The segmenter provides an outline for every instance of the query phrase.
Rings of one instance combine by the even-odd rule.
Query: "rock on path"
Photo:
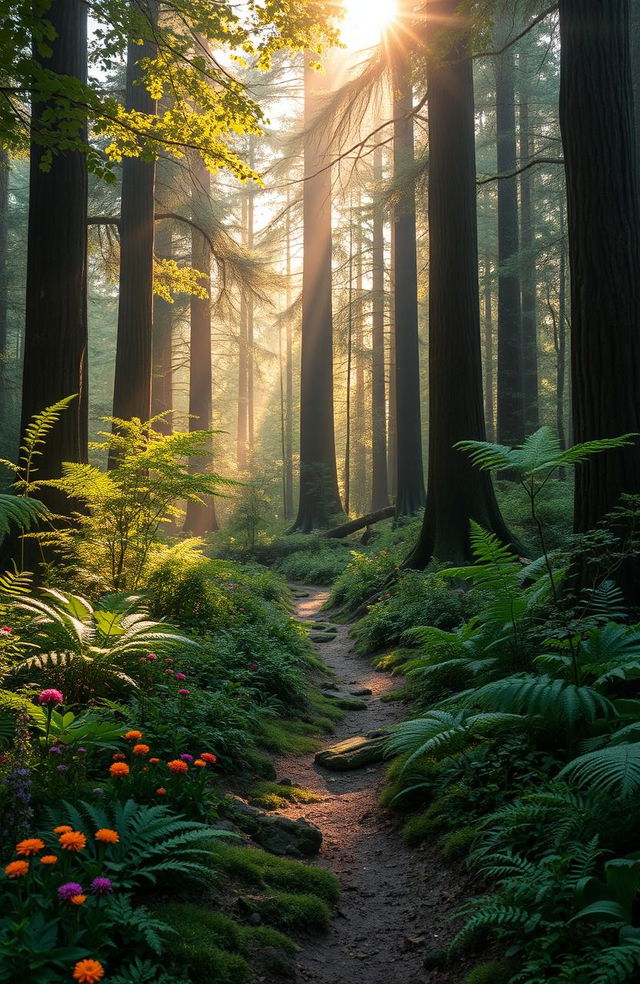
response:
[[[448,866],[430,846],[411,851],[405,847],[391,818],[379,809],[377,801],[384,772],[384,764],[346,773],[329,772],[316,764],[312,755],[276,760],[277,775],[323,796],[319,803],[293,806],[277,812],[292,819],[303,817],[319,827],[323,834],[323,845],[318,863],[338,875],[342,888],[341,902],[328,934],[309,940],[298,959],[299,978],[310,984],[458,984],[460,972],[450,968],[429,969],[425,964],[451,938],[450,917],[465,896],[464,877]],[[355,713],[346,712],[329,744],[394,724],[406,711],[400,702],[382,702],[379,698],[399,684],[389,674],[374,672],[367,661],[352,652],[347,626],[338,626],[333,642],[323,642],[318,654],[336,674],[339,689],[372,691],[364,698],[368,707]],[[307,596],[296,600],[297,616],[301,621],[314,621],[328,596],[327,589],[304,587]]]

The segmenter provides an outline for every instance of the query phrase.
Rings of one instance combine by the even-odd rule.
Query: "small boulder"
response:
[[[372,691],[370,688],[363,687],[359,688],[355,688],[350,690],[349,692],[352,696],[356,697],[360,697],[372,695]]]
[[[276,855],[298,857],[309,857],[318,853],[322,843],[322,833],[316,826],[302,819],[294,820],[276,815],[261,815],[258,819],[257,828],[251,838],[264,849]]]
[[[383,761],[386,732],[372,732],[366,735],[355,736],[319,752],[315,756],[315,763],[333,771],[347,771]]]

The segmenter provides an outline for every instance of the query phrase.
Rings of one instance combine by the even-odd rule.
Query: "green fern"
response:
[[[25,495],[6,494],[0,494],[0,535],[5,535],[9,533],[12,525],[22,531],[30,530],[43,519],[48,517],[49,512],[46,506],[38,500]]]
[[[640,743],[625,743],[617,745],[612,745],[602,749],[579,756],[562,769],[560,775],[578,786],[592,790],[628,798],[636,796],[640,791]]]
[[[523,719],[517,715],[499,713],[483,714],[471,714],[465,710],[454,713],[436,709],[428,712],[421,717],[397,725],[384,746],[388,755],[408,756],[404,764],[402,772],[406,769],[418,758],[429,755],[440,755],[458,750],[473,740],[517,726],[523,727]]]
[[[544,723],[570,731],[584,723],[590,722],[599,717],[612,718],[616,716],[615,706],[609,700],[590,686],[579,686],[560,679],[554,679],[548,676],[517,675],[491,682],[464,695],[464,701],[467,706],[476,706],[488,711],[524,715],[529,718],[540,717]]]
[[[32,417],[24,432],[20,449],[20,456],[17,464],[5,459],[0,459],[0,463],[14,472],[16,479],[14,484],[22,497],[27,497],[42,484],[32,477],[37,473],[36,459],[42,455],[42,450],[51,431],[64,411],[77,396],[71,395],[46,408]]]
[[[640,968],[640,940],[626,942],[621,945],[606,948],[595,956],[590,969],[592,984],[621,984],[637,980],[637,975]]]
[[[144,960],[136,957],[116,974],[109,974],[109,984],[193,984],[190,980],[167,972],[158,964],[149,960]]]
[[[108,915],[113,921],[116,926],[127,926],[127,939],[133,943],[141,942],[150,950],[158,956],[162,954],[166,937],[175,935],[175,931],[167,924],[156,917],[144,906],[133,906],[129,898],[122,894],[116,894],[107,899],[105,905]]]

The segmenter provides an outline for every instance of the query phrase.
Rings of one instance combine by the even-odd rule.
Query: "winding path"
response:
[[[315,792],[322,798],[316,804],[294,805],[278,812],[293,819],[303,817],[322,829],[323,845],[318,863],[338,875],[342,888],[341,903],[327,936],[308,941],[298,959],[299,978],[313,984],[353,984],[362,980],[369,984],[453,984],[461,979],[450,969],[428,967],[435,952],[443,948],[451,934],[450,917],[464,897],[464,879],[429,846],[413,850],[405,848],[393,819],[379,808],[377,800],[384,773],[383,765],[342,773],[332,773],[316,765],[312,755],[282,758],[275,763],[278,776]],[[335,640],[317,645],[318,653],[345,688],[371,688],[372,695],[364,698],[367,710],[346,712],[329,743],[390,725],[403,716],[403,704],[379,700],[398,684],[389,674],[373,671],[369,663],[352,651],[347,626],[338,626]],[[297,617],[302,621],[316,620],[329,591],[305,586],[308,597],[297,599]]]

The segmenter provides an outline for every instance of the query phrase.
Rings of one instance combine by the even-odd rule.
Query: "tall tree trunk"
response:
[[[491,269],[491,261],[487,256],[484,263],[483,287],[484,329],[484,385],[485,415],[487,439],[491,441],[495,440],[495,412],[494,389],[494,356],[492,288]]]
[[[629,0],[560,0],[561,64],[560,116],[567,184],[569,251],[571,278],[573,434],[578,442],[640,430],[640,209],[628,35]],[[577,469],[575,491],[575,526],[578,531],[590,530],[618,501],[621,493],[640,494],[640,451],[635,446],[598,455]],[[637,602],[640,578],[630,586],[630,597]]]
[[[7,374],[8,311],[8,246],[9,170],[9,158],[6,150],[0,149],[0,420],[6,421],[6,410],[8,381]]]
[[[395,325],[395,356],[397,419],[397,471],[396,518],[416,514],[425,504],[425,495],[422,457],[422,442],[418,323],[415,195],[413,184],[406,184],[406,177],[394,212],[395,240],[394,295]],[[413,102],[409,58],[406,37],[397,40],[393,56],[394,176],[400,181],[412,164],[414,155]]]
[[[518,216],[518,190],[516,177],[498,180],[498,368],[497,391],[497,436],[500,443],[510,445],[519,444],[524,437],[521,313],[520,284],[518,265],[519,241]],[[514,55],[511,47],[496,58],[496,104],[497,170],[502,176],[516,171],[516,135],[514,69]]]
[[[388,481],[390,497],[395,501],[397,494],[398,457],[397,452],[397,412],[396,383],[397,379],[396,360],[395,279],[396,260],[395,243],[395,225],[391,221],[390,234],[390,252],[389,275],[390,279],[388,300],[389,320],[388,362],[389,390],[388,433]]]
[[[192,295],[190,302],[189,414],[189,431],[210,430],[212,423],[212,363],[211,340],[211,275],[212,255],[208,240],[199,230],[191,229],[191,265],[203,275],[200,282],[207,292],[207,298],[200,298]],[[210,207],[211,182],[209,172],[198,154],[192,156],[191,177],[192,210],[194,219],[200,221]],[[210,496],[201,503],[187,502],[184,531],[198,537],[218,529],[214,499]],[[210,453],[203,458],[189,461],[189,468],[193,471],[211,472],[213,464],[212,448]]]
[[[374,203],[372,234],[372,350],[371,395],[372,469],[372,485],[371,512],[376,512],[388,504],[386,426],[385,345],[384,239],[384,214],[379,204]],[[373,177],[376,193],[381,186],[383,178],[382,149],[378,144],[373,153]]]
[[[151,416],[154,218],[155,162],[126,156],[123,161],[120,224],[120,283],[113,409],[114,416],[125,420],[136,417],[144,421]],[[152,115],[156,112],[156,102],[141,82],[140,60],[155,57],[157,47],[153,39],[153,32],[158,16],[158,0],[148,0],[145,6],[136,0],[135,11],[144,13],[144,44],[129,43],[127,53],[126,86],[126,109]]]
[[[472,519],[506,540],[510,539],[496,502],[490,477],[472,466],[469,456],[454,449],[454,444],[463,439],[485,440],[479,310],[473,72],[468,53],[466,33],[458,32],[446,56],[432,63],[428,71],[430,168],[429,173],[430,294],[429,303],[429,402],[430,408],[428,494],[421,536],[407,565],[423,569],[431,558],[457,563],[470,559],[469,524]],[[441,0],[428,6],[435,26],[440,23],[452,24],[461,19],[458,0]]]
[[[56,108],[34,98],[32,108],[32,129],[35,139],[31,146],[25,334],[21,424],[23,433],[33,415],[72,393],[78,395],[50,433],[37,461],[38,479],[60,477],[62,461],[83,462],[87,460],[88,401],[87,392],[87,156],[80,150],[65,150],[53,155],[49,169],[41,170],[43,151],[36,141],[41,118]],[[49,42],[50,54],[43,56],[36,47],[33,58],[46,70],[85,81],[87,76],[87,6],[80,0],[54,0],[46,13],[55,33],[54,40]],[[65,513],[70,508],[64,494],[47,488],[41,495],[55,512]],[[86,140],[86,129],[81,128],[77,135]]]
[[[300,484],[298,513],[293,529],[302,533],[328,526],[332,517],[342,512],[337,481],[333,397],[332,267],[331,190],[330,154],[322,133],[307,138],[304,155],[303,214],[304,242],[302,308],[301,385],[300,418]],[[305,56],[305,125],[310,125],[320,105],[319,95],[326,82],[310,67],[310,56]]]
[[[366,509],[367,494],[366,479],[365,379],[364,360],[364,327],[365,309],[363,293],[363,258],[364,240],[362,226],[361,199],[358,195],[356,249],[356,264],[354,329],[355,381],[353,399],[354,418],[352,431],[353,435],[353,486],[352,505],[357,514],[362,514]]]
[[[630,22],[629,27],[631,68],[634,102],[634,126],[637,162],[640,168],[640,0],[630,0],[629,7]]]
[[[566,256],[564,207],[561,205],[560,220],[561,237],[560,242],[559,271],[559,296],[557,338],[557,374],[556,397],[556,427],[561,446],[566,448],[565,407],[566,343]]]
[[[174,305],[156,295],[153,299],[152,355],[152,417],[173,409],[173,333]],[[173,255],[173,244],[172,225],[169,220],[162,220],[157,225],[155,236],[155,254],[160,259],[171,259]],[[173,429],[173,416],[169,414],[156,424],[156,429],[162,433],[169,434]]]
[[[255,369],[254,338],[254,326],[255,300],[253,294],[249,293],[247,300],[247,430],[247,442],[250,456],[253,456],[255,441],[255,418],[254,395]],[[254,226],[255,214],[253,189],[249,188],[247,196],[247,248],[252,252],[254,244]],[[250,151],[250,164],[253,164],[253,155]]]
[[[285,353],[285,424],[284,447],[285,485],[284,510],[284,515],[286,519],[292,518],[294,509],[293,498],[293,325],[291,317],[287,317],[286,328]],[[291,233],[290,212],[287,208],[286,227],[286,308],[289,312],[292,301],[291,279],[292,275],[291,254]]]
[[[532,202],[533,169],[522,170],[520,177],[520,223],[522,328],[523,398],[524,428],[525,434],[531,434],[539,428],[537,312],[537,286],[534,217]],[[534,151],[530,127],[529,96],[528,92],[529,74],[527,53],[523,50],[520,57],[519,140],[520,167],[525,166],[531,159]]]
[[[239,345],[238,366],[238,395],[237,418],[237,466],[239,471],[243,472],[247,469],[248,411],[248,308],[246,291],[241,290],[240,301]],[[247,225],[248,213],[246,196],[243,194],[241,205],[241,239],[245,246],[247,242]]]

